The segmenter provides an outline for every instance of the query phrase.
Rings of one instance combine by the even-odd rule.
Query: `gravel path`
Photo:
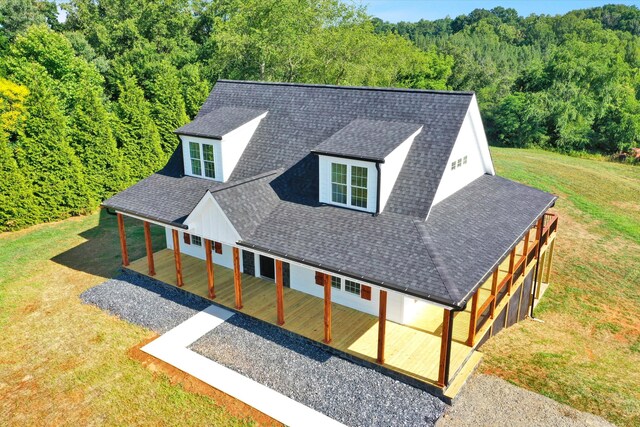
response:
[[[574,409],[541,395],[513,385],[501,379],[487,375],[475,375],[467,383],[454,402],[453,406],[448,408],[445,414],[437,423],[436,427],[471,427],[486,426],[497,427],[501,426],[570,427],[609,427],[613,425],[600,417]]]
[[[86,303],[94,305],[130,322],[150,329],[160,334],[164,333],[178,325],[210,305],[205,300],[151,279],[128,273],[123,273],[117,277],[89,289],[80,295],[81,300]]]
[[[276,327],[242,315],[236,315],[192,344],[191,349],[252,379],[350,426],[431,426],[443,414],[446,404],[429,394],[372,370],[332,355],[302,339],[285,334]]]
[[[432,426],[444,411],[446,404],[429,394],[372,370],[332,355],[300,338],[284,333],[278,328],[237,313],[227,321],[194,343],[191,349],[350,426]],[[161,334],[173,328],[210,305],[207,301],[151,279],[128,273],[124,273],[84,292],[79,297],[86,303],[95,305],[130,322],[149,328]]]

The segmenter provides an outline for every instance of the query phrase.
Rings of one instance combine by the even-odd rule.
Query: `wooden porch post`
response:
[[[508,273],[510,277],[508,284],[507,292],[510,297],[511,294],[512,286],[514,281],[513,276],[515,260],[515,255],[516,249],[514,248],[511,252],[509,262]]]
[[[530,230],[531,229],[527,230],[524,241],[523,254],[523,255],[525,258],[528,254],[529,242],[530,234]],[[525,263],[525,268],[526,266],[526,261]]]
[[[234,276],[235,300],[235,307],[239,310],[243,308],[242,299],[242,291],[241,276],[239,256],[239,250],[237,247],[233,247],[233,254]]]
[[[276,283],[277,315],[277,324],[281,326],[285,323],[284,316],[284,287],[283,268],[283,264],[281,260],[275,260],[276,274]]]
[[[447,384],[448,358],[449,349],[450,343],[450,326],[451,311],[443,308],[443,322],[440,354],[439,371],[437,385],[444,388]]]
[[[143,224],[144,230],[145,242],[147,259],[148,265],[148,272],[150,276],[154,276],[155,274],[154,258],[152,246],[150,227],[150,223],[145,220]]]
[[[379,318],[378,339],[377,362],[383,365],[384,361],[385,343],[386,323],[387,299],[387,292],[381,289],[379,300]]]
[[[492,319],[494,318],[496,305],[497,295],[497,290],[498,276],[499,266],[494,272],[492,278],[492,283],[491,294],[493,298],[492,303],[491,301],[490,318]]]
[[[215,299],[214,276],[214,271],[212,251],[212,242],[208,239],[204,239],[206,256],[207,277],[208,281],[208,295],[210,299]]]
[[[473,346],[475,342],[475,338],[477,322],[477,315],[479,292],[479,288],[474,294],[472,298],[472,304],[470,316],[469,330],[467,342],[467,346]]]
[[[536,242],[537,246],[536,251],[536,258],[539,258],[540,250],[541,250],[540,245],[543,229],[543,220],[544,214],[538,221],[537,225],[536,236]]]
[[[121,213],[117,213],[117,218],[119,234],[122,259],[122,266],[128,266],[129,262],[127,249],[123,215]]]
[[[178,287],[182,287],[184,285],[183,281],[182,270],[181,258],[180,249],[179,235],[177,230],[173,229],[172,232],[174,251],[174,256],[176,272],[177,282]]]
[[[324,336],[325,334],[324,342],[327,344],[331,343],[332,339],[332,317],[331,294],[331,276],[325,273],[323,277],[324,283]]]
[[[546,269],[544,273],[544,283],[549,283],[550,278],[550,274],[552,263],[554,250],[555,242],[555,238],[551,243],[547,251],[547,254]]]

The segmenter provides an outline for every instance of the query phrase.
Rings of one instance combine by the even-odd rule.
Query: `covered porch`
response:
[[[276,260],[276,281],[269,280],[240,272],[239,247],[233,247],[233,269],[213,263],[211,257],[205,260],[180,252],[177,231],[173,230],[174,250],[164,249],[154,252],[150,240],[150,222],[144,221],[147,255],[130,263],[127,255],[123,216],[118,214],[124,266],[131,270],[208,299],[216,303],[278,326],[366,362],[400,374],[424,385],[432,391],[447,398],[453,398],[482,358],[476,349],[489,337],[526,316],[530,307],[540,295],[543,283],[548,282],[558,217],[547,214],[531,229],[478,290],[464,311],[452,311],[429,303],[409,324],[400,324],[386,319],[386,291],[381,290],[379,315],[375,316],[332,302],[330,274],[324,274],[324,299],[283,286],[282,260]],[[531,278],[540,258],[541,263],[535,282],[537,287],[526,286],[526,277]],[[206,254],[211,254],[213,242],[204,239]]]
[[[283,309],[285,322],[279,326],[294,333],[371,363],[378,363],[380,318],[335,303],[331,303],[331,341],[325,344],[324,299],[285,287],[283,291]],[[430,306],[410,325],[402,325],[389,321],[385,321],[384,361],[381,366],[443,390],[438,384],[443,325],[443,309],[435,306]],[[214,265],[215,298],[210,298],[206,261],[189,255],[181,254],[183,284],[180,288],[229,308],[236,309],[236,292],[233,270],[219,265]],[[242,299],[242,313],[278,326],[277,287],[275,282],[241,273]],[[481,359],[479,353],[473,358],[475,351],[465,343],[469,316],[461,313],[454,318],[455,326],[450,355],[450,370],[452,374],[460,370],[467,361],[472,364],[467,371],[467,376]],[[156,280],[178,287],[173,250],[163,249],[153,254]],[[140,274],[149,275],[147,257],[130,262],[127,268]],[[464,383],[466,377],[458,379]],[[458,382],[456,378],[451,384]]]

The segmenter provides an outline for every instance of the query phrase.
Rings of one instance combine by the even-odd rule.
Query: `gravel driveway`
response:
[[[499,378],[487,375],[475,375],[467,383],[454,402],[453,406],[449,407],[443,417],[436,423],[436,427],[511,427],[515,426],[550,427],[612,427],[613,425],[600,417],[580,411],[541,395],[513,385]]]
[[[427,393],[397,381],[377,372],[332,355],[300,338],[284,333],[276,327],[237,313],[226,322],[199,339],[189,348],[350,426],[433,426],[441,427],[458,426],[528,426],[545,427],[612,426],[600,417],[581,412],[543,396],[520,388],[498,378],[485,375],[475,375],[467,383],[451,408]],[[148,328],[160,334],[168,331],[210,305],[208,301],[148,278],[128,273],[124,273],[86,291],[79,297],[86,303],[95,305],[125,320]]]

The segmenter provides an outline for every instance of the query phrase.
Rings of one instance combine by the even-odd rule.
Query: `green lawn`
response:
[[[120,262],[117,231],[113,217],[102,213],[0,235],[0,420],[11,425],[53,424],[160,424],[243,425],[252,423],[239,409],[220,406],[214,399],[188,391],[128,356],[129,350],[154,334],[79,302],[79,294],[116,273]],[[536,313],[545,323],[527,321],[499,334],[483,347],[486,354],[483,370],[582,410],[598,414],[620,425],[640,425],[640,195],[640,167],[564,156],[541,151],[495,148],[491,150],[499,174],[560,195],[556,210],[561,214],[551,285]],[[137,222],[127,221],[130,256],[133,260],[144,255],[142,228]],[[153,229],[156,245],[164,243],[161,229]]]
[[[119,425],[252,425],[253,421],[233,417],[210,397],[186,391],[181,384],[172,384],[170,378],[160,372],[155,373],[127,354],[131,348],[155,336],[152,332],[105,314],[98,308],[82,304],[78,296],[85,290],[113,276],[118,270],[120,262],[117,231],[114,218],[103,213],[42,225],[26,230],[0,235],[0,425],[83,425],[96,424]],[[144,256],[143,230],[138,222],[126,221],[131,259]],[[164,234],[158,227],[153,233],[157,245],[163,244]]]
[[[600,415],[619,425],[640,425],[640,167],[572,157],[536,150],[492,148],[492,154],[498,174],[553,193],[560,196],[555,209],[560,214],[559,231],[550,287],[535,314],[545,323],[525,322],[491,340],[484,348],[486,354],[483,370],[577,408]]]

